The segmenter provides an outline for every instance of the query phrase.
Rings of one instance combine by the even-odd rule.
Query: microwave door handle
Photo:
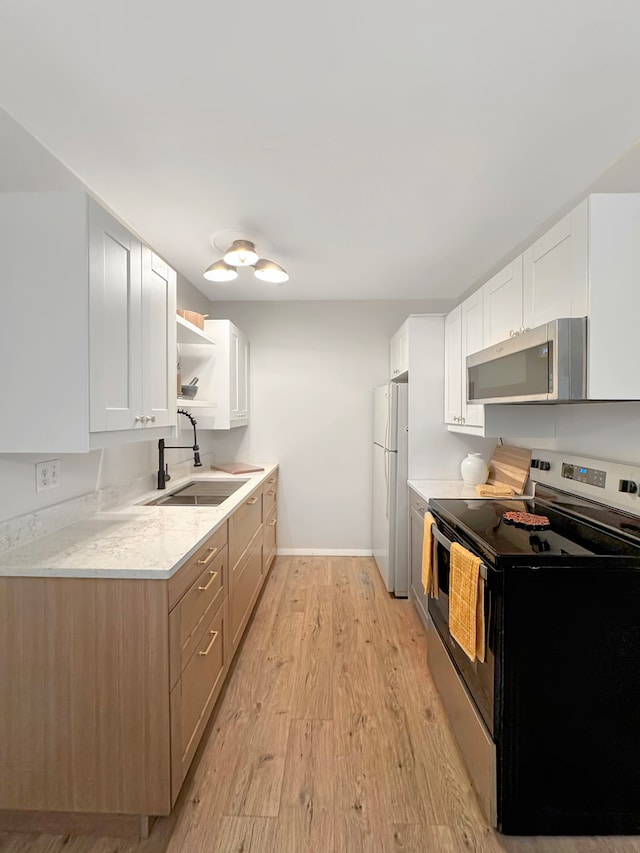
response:
[[[442,534],[435,525],[432,525],[432,529],[431,531],[433,536],[446,550],[450,552],[452,543],[449,539]],[[480,567],[480,575],[486,582],[487,576],[487,568],[485,564],[481,562]]]

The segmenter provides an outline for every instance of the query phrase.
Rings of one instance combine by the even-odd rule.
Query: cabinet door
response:
[[[408,372],[408,327],[406,323],[394,334],[390,341],[390,378],[393,380]]]
[[[249,410],[249,343],[245,334],[236,329],[238,344],[237,373],[238,404],[240,415],[244,420],[248,420]]]
[[[414,602],[425,625],[427,621],[428,605],[428,598],[422,585],[422,559],[424,528],[424,513],[427,508],[425,502],[410,490],[409,494],[410,504],[410,555],[411,589]]]
[[[483,309],[484,341],[483,346],[488,347],[507,339],[523,327],[523,295],[522,256],[519,257],[489,280],[483,287]]]
[[[467,404],[466,356],[479,351],[483,348],[483,293],[481,288],[471,296],[461,305],[461,331],[462,339],[461,362],[461,376],[460,380],[462,397],[461,403],[462,423],[469,426],[482,426],[484,422],[484,406],[477,404]]]
[[[524,326],[531,329],[560,317],[582,317],[588,314],[588,200],[585,200],[523,253],[524,307]]]
[[[143,412],[147,424],[157,426],[170,426],[176,423],[176,387],[174,366],[176,347],[176,276],[174,271],[147,247],[142,247],[142,374]]]
[[[141,243],[121,225],[94,202],[90,202],[89,223],[89,273],[90,285],[89,308],[90,342],[90,431],[95,432],[113,430],[126,430],[144,426],[141,387]]]
[[[460,422],[461,414],[462,386],[461,382],[462,374],[461,354],[462,350],[462,306],[458,305],[445,319],[445,423],[455,424]]]
[[[230,413],[232,419],[237,419],[241,417],[241,408],[239,372],[241,365],[241,348],[239,331],[235,326],[230,326],[229,349],[229,373]]]

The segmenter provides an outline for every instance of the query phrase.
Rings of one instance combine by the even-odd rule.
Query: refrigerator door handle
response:
[[[390,514],[390,459],[389,455],[390,451],[386,448],[384,450],[384,457],[385,463],[384,467],[385,471],[385,485],[386,489],[385,508],[385,514],[388,521]]]

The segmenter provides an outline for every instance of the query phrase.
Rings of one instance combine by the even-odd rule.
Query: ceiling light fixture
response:
[[[253,243],[247,240],[239,239],[234,241],[231,247],[224,255],[224,262],[235,267],[242,266],[252,266],[259,258],[258,254],[255,250]]]
[[[220,259],[209,266],[204,272],[203,277],[208,280],[218,282],[225,282],[233,280],[238,276],[237,270],[232,266],[228,264],[222,259]]]
[[[211,264],[206,270],[203,275],[206,280],[217,282],[226,282],[234,280],[238,276],[237,267],[253,267],[255,276],[263,281],[276,284],[282,284],[288,280],[289,276],[283,267],[273,261],[259,257],[253,242],[243,239],[235,239],[230,247],[224,254],[223,258]]]
[[[289,277],[286,271],[279,264],[267,259],[259,259],[254,266],[254,273],[256,277],[264,281],[278,284],[287,281]]]

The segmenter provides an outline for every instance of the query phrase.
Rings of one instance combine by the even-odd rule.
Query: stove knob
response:
[[[636,482],[631,480],[626,480],[624,479],[619,481],[619,491],[621,492],[635,494],[638,490],[638,486]]]
[[[549,471],[551,466],[550,467],[550,462],[541,460],[539,462],[539,469],[543,471]]]

